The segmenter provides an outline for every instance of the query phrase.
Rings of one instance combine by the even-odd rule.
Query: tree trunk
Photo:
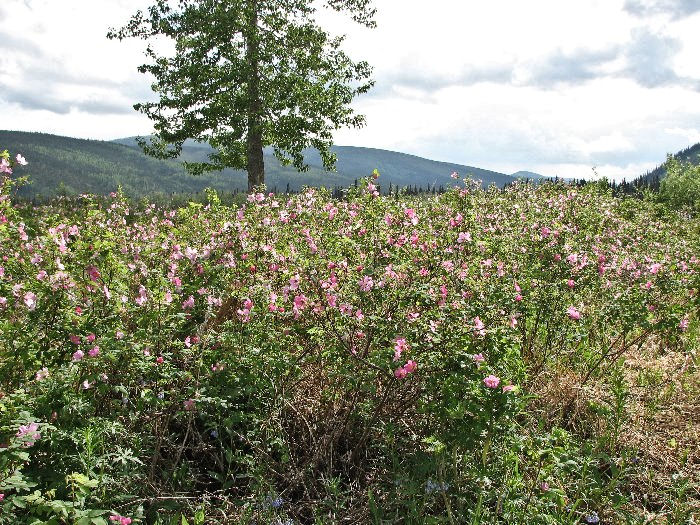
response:
[[[258,0],[250,0],[247,5],[249,11],[247,17],[246,56],[246,60],[248,67],[248,77],[247,140],[247,149],[246,153],[249,193],[255,187],[264,183],[263,139],[262,134],[260,87],[259,58]]]

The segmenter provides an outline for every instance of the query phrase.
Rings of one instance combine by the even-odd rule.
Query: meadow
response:
[[[121,194],[59,198],[37,208],[13,199],[17,184],[4,178],[0,207],[0,523],[41,525],[390,523],[437,524],[695,523],[700,513],[700,368],[700,220],[689,209],[675,208],[650,196],[614,197],[606,183],[578,187],[551,183],[484,189],[466,178],[461,186],[435,196],[379,196],[376,173],[338,199],[317,188],[292,196],[253,192],[241,206],[225,206],[211,190],[207,202],[172,208],[128,200]]]

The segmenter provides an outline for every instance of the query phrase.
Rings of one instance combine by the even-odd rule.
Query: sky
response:
[[[355,60],[367,60],[373,67],[374,89],[353,101],[353,109],[367,117],[364,128],[339,130],[335,135],[335,144],[381,148],[508,173],[527,169],[547,176],[632,178],[658,165],[670,154],[700,141],[700,0],[505,0],[475,1],[453,0],[375,0],[377,29],[368,29],[353,23],[348,17],[320,11],[319,23],[334,34],[347,34],[343,49]],[[105,37],[109,27],[122,27],[137,10],[149,7],[150,0],[1,0],[0,5],[0,129],[45,132],[74,137],[106,140],[151,133],[151,121],[132,109],[133,104],[153,99],[149,78],[136,70],[145,61],[143,40],[110,41]]]

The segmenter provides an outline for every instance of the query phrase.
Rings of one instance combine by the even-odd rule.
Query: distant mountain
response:
[[[541,179],[546,177],[542,175],[534,172],[528,171],[521,171],[523,170],[516,172],[511,174],[510,176],[514,178],[527,179]]]
[[[159,193],[195,193],[209,187],[222,191],[244,190],[248,186],[245,172],[227,169],[220,173],[212,173],[197,177],[188,175],[178,161],[154,159],[143,154],[133,137],[109,141],[77,139],[47,134],[11,131],[0,131],[0,147],[25,156],[29,162],[28,166],[16,170],[17,176],[28,175],[32,184],[22,189],[21,194],[27,196],[86,193],[105,194],[121,186],[128,195],[137,196]],[[508,175],[474,167],[430,160],[407,154],[371,148],[336,146],[332,149],[338,158],[336,174],[324,171],[318,152],[310,150],[304,153],[309,172],[299,173],[293,168],[281,166],[268,149],[264,155],[267,187],[272,190],[297,190],[304,186],[347,187],[357,179],[370,174],[375,169],[379,170],[382,189],[386,191],[389,186],[446,187],[456,183],[450,176],[452,172],[482,180],[484,185],[494,184],[502,186],[516,179]],[[212,149],[206,144],[189,141],[184,146],[180,160],[205,161]]]
[[[697,143],[674,154],[673,157],[681,162],[696,165],[700,165],[700,143]],[[645,181],[651,181],[662,178],[666,173],[665,163],[658,166],[654,169],[640,176],[638,180]]]
[[[455,184],[450,174],[457,172],[461,177],[468,176],[480,180],[486,185],[495,184],[501,186],[513,181],[513,177],[502,173],[470,166],[431,160],[408,154],[373,148],[345,146],[332,146],[331,151],[337,155],[336,173],[325,171],[318,151],[310,149],[304,151],[305,162],[311,167],[312,181],[301,184],[318,185],[336,185],[346,186],[358,178],[371,174],[375,168],[380,172],[382,185],[414,186],[431,187],[447,186]],[[310,173],[299,174],[292,168],[281,166],[273,154],[272,148],[266,148],[264,152],[267,186],[272,187],[270,182],[283,171],[289,171],[294,180],[290,180],[291,186],[297,186],[299,178],[306,179]],[[191,161],[206,161],[209,153],[214,150],[206,144],[187,140],[184,145],[181,159]],[[136,137],[127,137],[113,141],[121,144],[138,147]],[[318,172],[322,174],[322,179],[317,182],[315,176]]]

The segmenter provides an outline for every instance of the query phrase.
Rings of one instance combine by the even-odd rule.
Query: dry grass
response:
[[[625,376],[630,388],[630,396],[628,405],[629,421],[626,432],[621,435],[622,444],[637,450],[642,473],[632,482],[633,496],[644,506],[648,523],[666,523],[674,510],[669,503],[672,497],[677,495],[680,479],[688,479],[687,504],[696,516],[700,517],[700,364],[694,354],[677,351],[658,352],[647,347],[640,355],[627,357],[625,364]]]
[[[636,451],[635,466],[629,485],[630,513],[649,523],[697,523],[700,518],[700,352],[685,348],[663,348],[657,344],[646,344],[637,353],[625,355],[623,374],[629,391],[625,406],[625,420],[618,437],[617,449]],[[583,439],[593,439],[609,432],[605,418],[593,406],[609,404],[614,397],[605,382],[605,368],[598,379],[592,378],[582,386],[583,375],[566,368],[553,368],[542,372],[536,381],[532,381],[530,389],[536,397],[530,408],[540,421],[546,421],[550,428],[556,426],[566,429]],[[682,503],[696,521],[677,521],[678,517],[673,515]]]

